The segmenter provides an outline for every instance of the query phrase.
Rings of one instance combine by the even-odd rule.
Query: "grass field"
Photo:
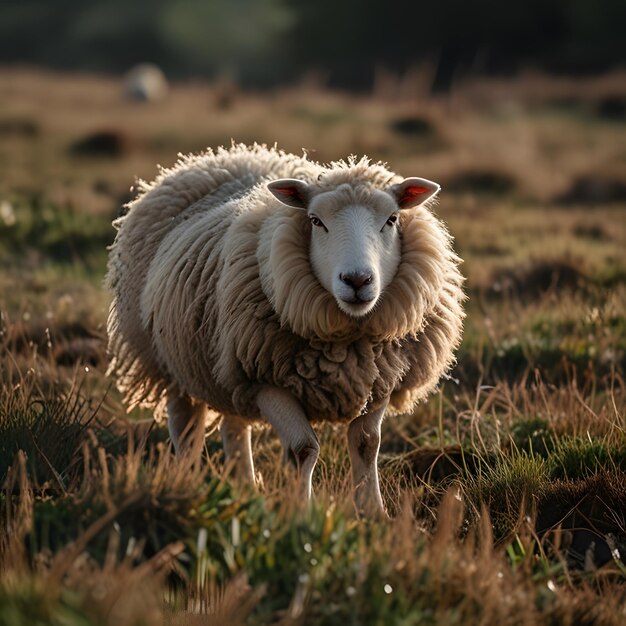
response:
[[[147,104],[126,101],[115,79],[5,68],[0,70],[0,500],[0,626],[315,624],[330,625],[616,625],[626,623],[626,80],[624,73],[577,81],[530,75],[507,81],[477,81],[459,85],[446,97],[428,97],[417,75],[413,82],[382,79],[369,96],[329,92],[310,84],[265,94],[245,93],[228,83],[175,85],[165,101]],[[102,286],[112,220],[131,196],[134,177],[149,179],[183,153],[231,142],[266,142],[325,161],[365,153],[402,174],[428,177],[444,186],[437,212],[449,225],[467,277],[468,317],[456,368],[434,396],[414,413],[384,422],[380,467],[383,494],[391,520],[358,520],[352,504],[344,426],[320,427],[322,453],[314,476],[315,502],[307,508],[290,496],[293,476],[284,471],[278,439],[261,427],[253,433],[259,491],[240,491],[227,480],[216,432],[208,438],[203,466],[180,466],[170,452],[166,429],[138,409],[128,416],[106,372],[106,316],[109,297]]]

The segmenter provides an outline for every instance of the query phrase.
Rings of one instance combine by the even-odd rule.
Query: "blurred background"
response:
[[[400,74],[426,63],[433,68],[433,89],[448,90],[455,79],[471,74],[508,75],[529,67],[546,71],[581,75],[617,68],[626,60],[626,4],[620,0],[535,0],[504,4],[495,0],[442,0],[438,2],[391,0],[358,1],[241,0],[138,0],[130,5],[122,0],[55,0],[4,1],[0,15],[0,59],[5,63],[28,63],[63,69],[118,73],[143,60],[155,61],[171,78],[203,77],[213,79],[225,76],[244,86],[269,87],[298,81],[312,72],[327,85],[362,90],[371,88],[380,70]]]

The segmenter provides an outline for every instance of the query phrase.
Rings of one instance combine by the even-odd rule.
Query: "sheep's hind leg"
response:
[[[171,440],[177,457],[184,458],[194,461],[199,459],[202,453],[208,410],[204,403],[193,401],[188,395],[178,395],[170,394],[167,401],[168,425]]]
[[[268,387],[261,390],[257,397],[257,404],[263,417],[271,424],[281,440],[287,459],[294,464],[297,470],[300,490],[303,497],[308,501],[311,497],[312,487],[312,474],[318,458],[320,449],[319,441],[298,401],[290,393],[281,389]]]
[[[254,468],[251,446],[251,425],[248,421],[236,415],[225,414],[220,425],[220,431],[222,438],[225,457],[225,464],[228,469],[233,468],[237,479],[240,483],[254,485],[255,481]]]
[[[363,514],[372,515],[386,515],[380,491],[377,462],[380,445],[381,425],[388,401],[380,406],[356,418],[348,426],[348,442],[352,471],[355,504],[358,511]]]

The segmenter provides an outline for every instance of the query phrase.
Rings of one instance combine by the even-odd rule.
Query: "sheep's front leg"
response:
[[[254,468],[251,446],[251,425],[248,421],[236,415],[224,415],[220,427],[220,432],[222,437],[226,466],[233,465],[236,478],[240,483],[254,485],[255,481]]]
[[[177,457],[182,458],[184,457],[194,461],[200,458],[203,446],[208,410],[204,403],[192,401],[188,395],[168,395],[167,406],[169,434]]]
[[[266,387],[261,390],[257,397],[257,404],[262,415],[272,426],[281,440],[287,460],[293,463],[297,470],[301,492],[304,498],[310,500],[312,489],[312,474],[319,455],[320,448],[318,439],[309,422],[299,402],[288,392],[279,388]]]
[[[388,403],[387,399],[383,404],[356,418],[348,426],[348,444],[352,470],[355,504],[358,511],[363,514],[370,515],[386,515],[380,491],[377,462],[380,445],[381,424]]]

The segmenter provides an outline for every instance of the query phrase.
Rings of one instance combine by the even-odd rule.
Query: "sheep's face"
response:
[[[340,309],[349,316],[361,317],[373,310],[384,290],[394,278],[401,258],[401,238],[399,213],[424,203],[440,189],[437,184],[423,179],[411,178],[386,190],[369,189],[356,192],[348,183],[330,191],[320,191],[313,186],[295,179],[278,180],[270,183],[269,189],[283,204],[306,210],[311,223],[310,256],[312,269],[322,286],[333,295]]]
[[[311,224],[310,257],[314,273],[325,289],[333,294],[339,307],[347,314],[356,317],[364,315],[374,308],[381,293],[394,277],[400,260],[401,250],[398,222],[399,207],[388,194],[378,191],[370,193],[367,202],[356,202],[340,189],[319,194],[312,199],[307,209]]]

